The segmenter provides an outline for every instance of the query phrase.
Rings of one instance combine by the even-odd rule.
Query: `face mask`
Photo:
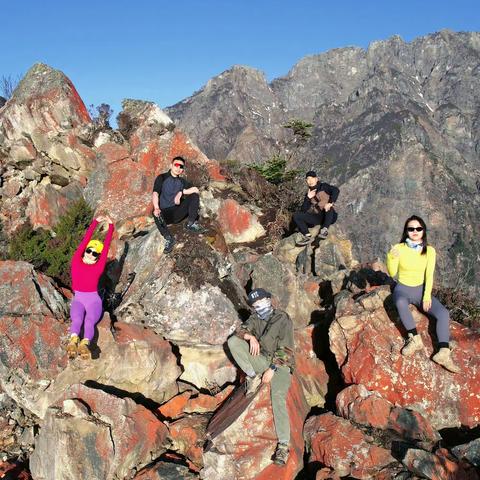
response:
[[[271,303],[271,299],[267,298],[264,298],[264,299],[257,301],[253,306],[257,314],[261,319],[265,319],[270,315],[273,310]]]

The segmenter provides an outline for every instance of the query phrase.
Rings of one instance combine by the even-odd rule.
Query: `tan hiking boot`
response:
[[[451,349],[444,347],[439,349],[439,350],[432,358],[433,361],[453,373],[458,373],[462,370],[457,364],[455,364],[451,356]]]
[[[424,347],[420,334],[413,335],[412,333],[409,333],[404,346],[401,351],[402,355],[407,356],[412,356],[415,352],[423,349]]]
[[[84,338],[80,342],[78,348],[78,354],[83,360],[87,360],[91,359],[91,352],[89,348],[90,341],[89,340]]]
[[[289,448],[288,444],[280,443],[278,443],[273,459],[273,462],[278,465],[285,465],[288,459],[289,453]]]
[[[70,339],[66,347],[68,358],[73,359],[77,356],[78,350],[78,346],[79,338],[78,336],[74,334],[75,335],[71,335]]]

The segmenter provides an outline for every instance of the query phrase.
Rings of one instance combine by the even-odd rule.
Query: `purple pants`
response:
[[[97,322],[101,319],[103,311],[101,299],[97,292],[82,292],[76,291],[70,307],[70,313],[72,321],[70,332],[79,335],[83,323],[84,326],[84,337],[92,342],[94,335],[94,328]]]

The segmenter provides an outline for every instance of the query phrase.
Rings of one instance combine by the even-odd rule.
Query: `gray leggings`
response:
[[[409,304],[414,304],[417,308],[422,309],[422,301],[424,285],[412,287],[397,283],[393,293],[393,299],[404,327],[408,330],[417,328],[411,312],[409,309]],[[431,309],[426,313],[436,318],[436,330],[438,342],[449,342],[449,311],[433,296]]]

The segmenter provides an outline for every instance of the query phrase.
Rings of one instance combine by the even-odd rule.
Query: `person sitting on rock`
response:
[[[98,216],[91,223],[73,256],[71,266],[72,289],[75,293],[71,303],[70,312],[72,323],[70,329],[70,338],[67,348],[68,358],[74,358],[78,355],[84,359],[91,359],[91,354],[89,346],[94,336],[94,327],[101,317],[103,312],[101,299],[98,293],[98,286],[99,280],[105,268],[108,252],[114,229],[113,221],[107,216]],[[108,222],[108,230],[104,242],[90,239],[98,224],[103,221]],[[79,339],[82,326],[84,331],[83,340]]]
[[[335,186],[330,185],[319,180],[315,171],[308,171],[306,174],[306,182],[308,189],[301,207],[301,211],[294,213],[293,220],[299,229],[301,236],[296,243],[301,246],[309,244],[313,239],[307,227],[319,225],[321,226],[319,237],[325,239],[328,235],[328,229],[336,220],[338,216],[334,208],[334,204],[339,196],[339,189]]]
[[[186,162],[183,157],[178,156],[172,159],[170,171],[158,175],[155,181],[152,195],[153,213],[155,222],[158,229],[166,241],[164,249],[164,253],[169,253],[173,248],[175,241],[166,224],[178,223],[188,216],[188,220],[185,228],[191,232],[200,233],[204,233],[205,229],[199,225],[198,221],[200,203],[199,194],[199,189],[193,186],[182,177],[185,169]]]
[[[228,340],[229,349],[235,361],[246,375],[246,395],[254,395],[262,384],[271,383],[271,399],[275,426],[278,442],[274,457],[274,464],[285,464],[289,456],[290,425],[288,413],[286,407],[286,398],[291,381],[291,375],[294,365],[294,351],[293,324],[288,314],[283,311],[272,308],[271,294],[262,288],[258,288],[251,291],[248,297],[248,303],[255,311],[241,328],[236,331]]]
[[[421,336],[417,333],[416,325],[409,307],[410,303],[414,305],[426,314],[433,316],[436,320],[436,328],[439,351],[432,357],[433,361],[450,371],[456,373],[460,371],[459,367],[454,363],[449,346],[449,312],[436,298],[431,296],[436,259],[436,250],[427,243],[427,230],[425,222],[418,216],[412,215],[405,223],[400,243],[393,246],[387,256],[387,268],[389,275],[393,278],[398,275],[398,281],[393,292],[393,299],[402,322],[407,332],[407,337],[401,354],[408,357],[424,348]]]

